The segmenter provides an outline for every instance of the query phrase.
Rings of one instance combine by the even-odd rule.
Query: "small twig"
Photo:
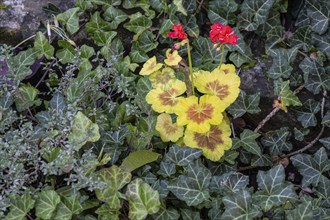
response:
[[[277,107],[273,109],[272,112],[269,113],[258,125],[254,131],[254,132],[258,132],[272,117],[276,115],[276,114],[280,109],[281,108]],[[293,92],[295,95],[299,93],[304,87],[304,85],[302,85],[299,87]]]

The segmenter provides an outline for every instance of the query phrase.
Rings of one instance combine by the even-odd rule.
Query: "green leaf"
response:
[[[59,40],[58,43],[59,46],[63,48],[56,51],[56,57],[59,58],[61,63],[64,64],[72,62],[73,58],[74,60],[75,53],[74,49],[70,43],[66,41],[62,40]]]
[[[329,26],[329,20],[330,14],[327,2],[326,1],[322,1],[306,0],[307,15],[310,17],[312,31],[317,33],[320,35],[324,34],[327,30]]]
[[[314,215],[313,216],[313,211],[312,202],[310,201],[303,201],[303,202],[293,209],[294,210],[287,211],[287,215],[286,216],[288,220],[294,220],[298,219],[303,220],[308,220],[313,219]]]
[[[133,42],[132,44],[133,48],[141,52],[146,53],[154,49],[158,46],[158,42],[154,39],[156,38],[154,34],[150,31],[144,31],[140,36],[138,40]]]
[[[93,5],[91,1],[81,0],[77,0],[75,4],[75,6],[80,8],[82,10],[80,11],[85,11],[89,9],[92,9],[93,7]]]
[[[196,211],[193,211],[189,209],[180,209],[182,218],[184,220],[201,220],[200,216],[200,212]]]
[[[34,105],[35,105],[39,106],[41,103],[40,99],[37,98],[38,93],[39,93],[38,89],[37,89],[29,84],[25,84],[21,83],[21,85],[19,88],[19,93],[15,98],[15,102],[17,110],[20,112]]]
[[[159,193],[151,188],[148,184],[142,181],[142,180],[138,178],[134,180],[127,186],[126,196],[129,203],[129,215],[130,219],[134,220],[143,219],[149,214],[154,214],[158,212],[161,204],[159,198]]]
[[[51,219],[55,211],[57,206],[61,201],[60,197],[55,191],[51,190],[45,190],[47,191],[43,191],[38,194],[38,199],[36,203],[36,215],[38,218],[45,219]]]
[[[181,217],[180,216],[179,212],[175,209],[171,208],[167,209],[165,207],[161,207],[159,212],[156,213],[156,218],[154,219],[159,220],[177,220]]]
[[[81,46],[80,49],[81,54],[80,55],[81,58],[88,59],[93,56],[95,52],[93,47],[88,46],[84,44],[84,45]]]
[[[268,72],[269,77],[273,79],[277,79],[281,77],[283,78],[287,78],[290,76],[293,69],[290,65],[292,63],[296,56],[299,48],[295,47],[294,48],[288,49],[281,48],[279,49],[273,49],[269,50],[270,55],[273,59],[273,63]]]
[[[294,47],[296,46],[303,49],[304,51],[308,51],[309,48],[311,43],[311,27],[309,26],[302,26],[304,27],[299,27],[293,34],[292,38],[289,39],[290,41],[291,46]]]
[[[261,24],[257,29],[257,33],[261,36],[265,37],[274,27],[277,27],[281,25],[281,23],[282,25],[280,16],[281,14],[280,9],[276,3],[269,11],[269,14],[265,23]],[[272,42],[271,42],[269,43],[274,43]]]
[[[261,140],[261,142],[264,146],[269,148],[271,155],[279,155],[283,154],[283,151],[289,151],[292,149],[292,145],[289,141],[288,143],[290,136],[290,132],[288,128],[289,127],[283,127],[278,130],[267,132],[265,136]]]
[[[322,119],[322,120],[321,124],[324,125],[328,126],[329,128],[330,124],[330,110],[328,110]]]
[[[162,161],[160,164],[160,168],[158,172],[157,173],[165,177],[169,177],[174,174],[176,173],[176,165],[173,163],[172,162]]]
[[[98,32],[94,32],[91,37],[97,45],[98,46],[103,46],[110,45],[112,41],[117,34],[117,32],[113,31],[103,32],[105,31],[96,31]]]
[[[244,129],[242,133],[240,135],[240,139],[238,138],[234,138],[233,141],[233,148],[236,149],[239,147],[241,147],[245,150],[251,153],[256,155],[261,156],[261,151],[260,147],[255,140],[257,138],[261,135],[248,129]]]
[[[164,37],[165,39],[167,36],[167,34],[171,29],[174,23],[173,21],[169,19],[165,19],[162,23],[161,25],[158,33]]]
[[[326,178],[322,173],[324,173],[330,169],[330,162],[327,155],[325,148],[320,148],[313,156],[305,154],[299,154],[292,157],[291,156],[291,160],[294,166],[298,169],[299,173],[303,176],[302,182],[302,186],[305,187],[311,184],[314,186],[317,186],[321,179]]]
[[[205,201],[210,197],[208,188],[211,178],[211,172],[203,165],[199,162],[194,162],[187,165],[185,173],[174,179],[169,183],[168,188],[177,198],[186,202],[188,206],[195,206]]]
[[[319,183],[318,184],[318,185],[314,190],[316,194],[319,198],[318,199],[320,203],[321,209],[321,207],[325,207],[328,208],[330,204],[330,186],[329,188],[330,183],[330,179],[328,178],[321,178]]]
[[[321,35],[322,36],[316,34],[312,34],[312,42],[315,46],[316,48],[322,52],[330,59],[330,32],[329,30],[325,33],[327,34]]]
[[[99,130],[99,126],[93,122],[81,112],[79,110],[75,116],[71,131],[71,132],[68,137],[69,141],[71,141],[74,146],[74,149],[78,151],[85,143],[90,142],[94,142],[98,141],[100,137]]]
[[[160,154],[154,152],[149,150],[139,150],[141,151],[136,151],[129,154],[129,156],[124,159],[120,167],[122,169],[128,172],[132,172],[132,171],[149,163],[156,161],[160,155]]]
[[[284,169],[282,165],[278,165],[267,171],[259,171],[257,177],[258,187],[260,190],[255,193],[253,197],[256,203],[260,205],[263,211],[267,211],[274,207],[276,207],[285,204],[288,200],[292,200],[296,199],[296,194],[293,187],[293,184],[285,182],[285,174]]]
[[[232,193],[236,193],[246,188],[249,183],[249,177],[244,175],[240,173],[226,173],[220,176],[212,176],[211,182],[210,185],[210,192],[213,192],[219,194],[224,195]]]
[[[319,112],[320,108],[320,103],[315,101],[311,99],[309,99],[304,103],[302,107],[298,108],[297,109],[298,121],[301,123],[304,128],[311,127],[311,126],[313,127],[317,125],[317,120],[315,114]]]
[[[225,25],[229,23],[234,23],[236,18],[234,11],[235,13],[239,5],[233,0],[229,0],[221,1],[213,0],[208,2],[208,19],[209,17],[211,23],[221,23]]]
[[[67,106],[67,104],[65,102],[64,96],[60,93],[55,93],[49,103],[50,108],[54,109],[56,112],[57,113],[63,112],[64,110]]]
[[[285,109],[288,106],[301,106],[302,104],[298,98],[290,89],[290,81],[284,81],[281,85],[280,93],[277,95],[281,97],[282,105],[285,104]]]
[[[304,72],[304,76],[305,86],[309,91],[315,94],[316,94],[320,93],[321,89],[328,90],[330,89],[330,78],[329,74],[326,73],[324,68],[318,63],[312,60],[308,57],[306,57],[299,65],[300,69]]]
[[[97,219],[106,220],[110,219],[113,220],[120,220],[119,216],[120,214],[121,213],[117,210],[114,210],[106,203],[102,205],[94,212],[99,215],[98,216],[99,218]]]
[[[257,93],[252,95],[247,95],[242,89],[238,97],[233,104],[229,106],[228,110],[231,115],[235,118],[241,117],[243,115],[248,112],[248,113],[255,114],[260,112],[262,110],[259,108],[260,94],[261,93]]]
[[[129,55],[129,56],[133,62],[138,63],[142,63],[146,62],[149,58],[147,54],[142,51],[138,50],[134,50],[130,52]]]
[[[71,220],[73,215],[79,214],[83,209],[82,205],[80,203],[78,195],[73,195],[69,197],[62,197],[62,200],[58,205],[55,217],[54,219],[57,220]]]
[[[260,208],[252,202],[252,200],[251,196],[249,192],[245,190],[242,190],[234,194],[226,196],[223,198],[223,202],[225,206],[225,210],[220,219],[227,220],[237,219],[238,220],[243,220],[254,219],[258,215],[260,211],[259,210]]]
[[[319,139],[319,142],[322,143],[323,147],[324,145],[329,151],[330,147],[330,137],[326,137],[326,138]]]
[[[41,52],[42,55],[45,55],[46,58],[49,59],[54,55],[54,47],[50,45],[48,41],[42,32],[37,32],[35,39],[34,46],[35,49]]]
[[[117,29],[119,24],[126,20],[128,17],[128,15],[124,12],[123,11],[112,6],[108,7],[106,11],[105,11],[103,15],[106,20],[109,21],[110,21],[110,28],[113,29]]]
[[[308,134],[310,130],[305,128],[305,129],[298,130],[297,128],[294,128],[294,135],[295,139],[299,141],[303,141],[304,137],[304,136]]]
[[[29,212],[34,206],[35,202],[32,198],[28,191],[27,191],[21,196],[16,195],[11,199],[10,206],[10,210],[6,217],[6,220],[25,220],[27,219],[26,216]]]
[[[194,49],[192,52],[192,57],[194,57],[194,59],[192,61],[194,66],[197,66],[203,63],[208,63],[219,62],[221,54],[217,52],[215,48],[214,49],[213,44],[209,39],[202,37],[200,37],[196,39],[192,42]]]
[[[252,31],[256,30],[258,26],[265,23],[268,17],[269,12],[270,10],[273,6],[275,1],[273,0],[251,0],[249,1],[244,1],[241,6],[241,13],[238,17],[238,26],[242,29],[246,30],[247,31]]]
[[[151,19],[150,19],[138,12],[138,13],[135,14],[130,16],[130,21],[124,24],[124,27],[128,30],[134,33],[135,33],[133,40],[137,40],[141,34],[152,26],[152,22]]]
[[[10,58],[8,63],[9,71],[13,73],[15,75],[15,79],[20,81],[24,79],[24,78],[32,73],[32,71],[29,67],[35,62],[39,55],[39,51],[35,51],[32,47],[28,49],[20,52],[15,56]]]
[[[112,44],[108,44],[101,48],[101,53],[108,62],[114,62],[114,60],[119,60],[122,58],[122,54],[124,51],[124,47],[120,39],[116,38],[110,43]]]
[[[195,160],[199,158],[202,154],[202,150],[194,148],[184,147],[183,147],[176,145],[172,145],[174,146],[170,147],[169,151],[165,156],[165,161],[167,162],[171,162],[179,166],[186,166],[190,164]]]
[[[100,11],[99,13],[98,11],[94,13],[89,21],[85,26],[86,31],[91,34],[93,35],[97,32],[106,32],[111,30],[111,27],[109,22],[107,22],[101,18]]]
[[[66,27],[67,31],[71,34],[73,34],[79,30],[79,17],[78,13],[80,10],[80,8],[79,7],[75,7],[67,10],[64,12],[56,16],[58,20],[62,23],[66,25]]]
[[[251,49],[246,43],[242,34],[236,29],[234,29],[235,33],[238,37],[238,41],[236,45],[235,46],[231,46],[231,51],[235,51],[230,54],[229,59],[231,61],[235,64],[235,66],[239,67],[243,64],[245,63],[249,63],[253,61],[253,55],[251,51]]]

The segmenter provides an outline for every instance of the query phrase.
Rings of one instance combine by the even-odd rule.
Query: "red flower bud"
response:
[[[187,34],[185,33],[181,24],[175,25],[175,23],[172,27],[172,30],[173,28],[174,32],[168,32],[168,37],[173,38],[178,38],[182,40],[185,40],[187,38]]]

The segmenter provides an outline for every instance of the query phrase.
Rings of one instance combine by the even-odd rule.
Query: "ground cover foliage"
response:
[[[0,218],[10,219],[229,219],[325,219],[330,215],[329,161],[330,137],[327,131],[330,121],[329,99],[327,93],[330,88],[330,58],[329,1],[321,0],[290,1],[272,0],[243,0],[205,1],[183,0],[168,1],[160,0],[77,0],[74,8],[61,12],[51,5],[46,9],[50,14],[50,36],[44,28],[29,40],[17,47],[6,45],[0,45],[1,78],[0,115]],[[209,38],[210,25],[216,22],[230,25],[239,37],[238,45],[226,45],[224,62],[234,64],[238,70],[252,68],[255,63],[255,51],[252,39],[260,39],[258,47],[262,48],[262,58],[272,60],[272,64],[265,74],[274,87],[274,96],[279,97],[274,103],[274,109],[257,127],[232,125],[232,146],[219,161],[213,162],[204,157],[201,150],[163,142],[155,129],[157,115],[146,102],[145,97],[152,87],[150,80],[138,75],[143,63],[155,55],[158,60],[163,60],[167,49],[172,47],[175,41],[166,36],[173,24],[182,24],[190,38],[193,67],[200,70],[212,70],[218,66],[221,55],[213,46]],[[259,108],[260,94],[241,91],[238,98],[227,110],[231,122],[253,117],[264,110]],[[263,125],[279,111],[294,112],[300,126],[262,130]],[[186,58],[187,48],[180,48],[180,55]],[[298,95],[302,91],[309,95],[307,99]],[[81,41],[80,35],[86,36]]]

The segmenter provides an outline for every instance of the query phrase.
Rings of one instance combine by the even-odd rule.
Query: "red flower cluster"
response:
[[[216,23],[211,26],[210,36],[212,43],[229,44],[231,44],[236,45],[237,43],[238,36],[236,36],[230,26],[226,26],[219,23]]]
[[[187,34],[185,33],[181,24],[175,25],[175,23],[172,27],[172,30],[173,28],[174,32],[168,32],[168,37],[173,38],[178,38],[182,40],[185,40],[187,38]]]

